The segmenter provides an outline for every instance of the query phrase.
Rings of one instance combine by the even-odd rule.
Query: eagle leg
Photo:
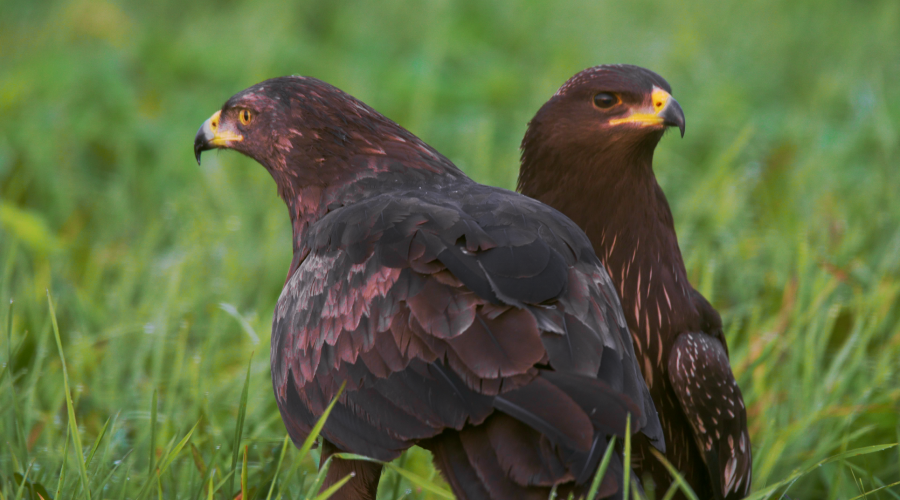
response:
[[[351,473],[355,475],[344,485],[340,488],[329,498],[333,500],[375,500],[382,468],[382,464],[375,462],[360,460],[346,460],[335,457],[332,460],[320,491],[324,491]],[[323,441],[320,467],[332,454],[340,452],[335,446],[327,441]]]

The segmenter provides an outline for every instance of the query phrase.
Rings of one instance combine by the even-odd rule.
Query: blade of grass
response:
[[[8,354],[8,358],[6,359],[12,360],[17,358],[21,352],[27,341],[27,337],[23,337],[18,343],[12,350],[12,355]],[[4,381],[7,374],[11,373],[10,361],[6,363],[6,364],[0,372],[0,382]]]
[[[255,345],[259,343],[259,337],[250,324],[240,313],[235,306],[227,303],[220,303],[219,308],[235,319],[240,325],[244,331]]]
[[[191,497],[197,500],[200,499],[204,489],[208,489],[206,484],[207,480],[211,482],[213,476],[215,472],[215,468],[209,468],[208,471],[201,475],[200,483],[196,493]]]
[[[19,340],[18,345],[14,348],[12,348],[11,328],[12,326],[13,302],[11,298],[9,311],[8,313],[9,319],[7,323],[8,350],[7,357],[7,363],[0,372],[0,383],[4,380],[7,374],[11,375],[12,367],[12,360],[17,358],[22,351],[27,339],[27,336],[23,336],[23,338]]]
[[[206,476],[207,472],[207,466],[201,455],[199,451],[193,443],[190,443],[191,452],[195,465],[199,472],[202,477]]]
[[[292,477],[296,474],[300,467],[303,463],[303,461],[300,457],[296,457],[293,462],[291,467],[287,474],[288,478]],[[288,481],[283,481],[279,487],[276,495],[276,499],[283,496],[284,489]],[[307,478],[307,474],[305,472],[301,479],[301,485],[299,486],[299,490],[303,490],[305,486],[305,482]]]
[[[242,436],[247,403],[250,375],[253,353],[251,353],[244,384],[242,390],[238,416],[236,424],[232,449],[231,474],[229,484],[228,493],[233,492],[234,473],[236,469]]]
[[[633,481],[631,485],[631,492],[632,498],[636,499],[637,500],[646,500],[646,497],[643,496],[641,492],[637,481]]]
[[[318,437],[325,424],[325,422],[344,389],[346,385],[346,380],[341,386],[333,399],[313,428],[309,435],[308,435],[300,449],[298,459],[301,460],[305,457]]]
[[[336,457],[345,460],[358,460],[378,463],[382,463],[384,467],[394,472],[400,476],[406,479],[415,485],[440,497],[452,500],[455,498],[452,493],[436,485],[427,479],[412,472],[406,469],[401,468],[391,463],[383,463],[377,460],[357,454],[347,453],[335,453],[329,459]]]
[[[7,349],[8,353],[6,369],[11,370],[12,360],[12,339],[11,335],[12,325],[12,321],[14,304],[14,300],[10,299],[8,311],[7,322],[7,339],[8,337]]]
[[[148,464],[148,475],[152,475],[153,473],[156,457],[155,451],[156,447],[157,420],[158,390],[154,389],[151,401],[150,416],[150,438]]]
[[[33,352],[34,356],[27,374],[28,379],[23,390],[22,399],[24,403],[20,408],[23,412],[19,415],[25,422],[36,422],[43,419],[35,409],[39,406],[36,402],[40,400],[41,387],[46,387],[45,381],[56,377],[50,376],[45,377],[45,372],[50,371],[49,366],[53,358],[53,341],[52,325],[49,318],[45,318],[39,334],[34,334],[32,338],[35,345]],[[53,392],[58,394],[58,387],[54,387]],[[23,337],[29,334],[25,331]]]
[[[90,489],[82,446],[74,411],[74,407],[69,386],[67,368],[62,345],[56,316],[49,290],[47,290],[47,297],[53,330],[62,366],[66,403],[69,420],[69,424],[77,458],[85,497],[91,499]]]
[[[159,474],[160,476],[167,471],[169,467],[185,446],[197,428],[201,420],[198,420],[186,435],[178,442],[173,449],[164,456],[159,469]]]
[[[889,488],[895,486],[900,485],[900,481],[898,481],[893,483],[881,486],[877,488],[870,490],[848,500],[858,500],[865,497],[870,494],[874,493],[883,489]]]
[[[18,490],[16,494],[15,500],[21,500],[27,485],[28,485],[27,479],[29,474],[31,471],[34,464],[33,460],[29,465],[25,472],[23,476]]]
[[[327,500],[331,496],[341,487],[345,484],[353,477],[355,477],[355,473],[351,472],[351,473],[345,476],[337,482],[332,485],[324,491],[315,497],[315,500]]]
[[[884,488],[888,488],[897,484],[898,483],[887,484],[878,477],[874,477],[875,482],[878,486],[877,491]],[[900,492],[891,489],[887,489],[886,491],[893,499],[900,500]]]
[[[86,459],[86,466],[89,466],[106,432],[112,418],[108,418],[106,422],[100,431]]]
[[[248,457],[247,458],[248,451],[248,445],[244,445],[242,465],[240,487],[241,485],[241,500],[248,500],[247,490],[248,492],[247,483],[247,473]]]
[[[126,458],[130,455],[131,451],[130,449],[114,466],[101,482],[97,485],[96,490],[102,492],[106,485],[123,463],[124,463]]]
[[[770,498],[776,490],[787,484],[784,494],[798,479],[825,464],[851,457],[865,455],[878,452],[897,447],[899,443],[869,446],[846,451],[832,456],[822,460],[801,471],[796,471],[786,478],[780,481],[750,495],[744,500],[761,500]]]
[[[671,500],[678,491],[679,491],[679,487],[677,482],[672,482],[669,488],[664,496],[662,500]]]
[[[10,396],[12,400],[13,411],[11,416],[12,422],[12,428],[14,435],[14,445],[16,449],[14,455],[23,453],[26,455],[21,457],[23,461],[27,461],[27,448],[19,419],[20,411],[18,403],[18,397],[15,385],[15,380],[12,373],[13,358],[12,341],[12,320],[13,316],[14,300],[10,298],[7,320],[7,362],[2,373],[0,373],[0,383],[7,372],[10,374]],[[23,338],[16,350],[16,354],[18,354],[27,336],[23,336]]]
[[[155,481],[163,475],[174,460],[184,447],[200,423],[199,419],[187,434],[173,447],[167,450],[160,461],[160,465],[153,474],[150,475],[136,498],[142,500],[150,491]]]
[[[15,471],[20,470],[24,473],[25,468],[20,463],[14,454],[13,453],[10,457],[12,462],[13,470]]]
[[[301,447],[296,459],[298,463],[304,459],[321,432],[330,413],[346,386],[346,380],[341,386],[329,405],[320,417]],[[330,457],[322,464],[320,459],[319,471],[313,484],[307,493],[307,497],[311,497],[316,492],[320,489],[332,457]],[[281,496],[281,488],[278,495]]]
[[[129,477],[131,464],[128,464],[125,469],[125,473],[121,482],[119,494],[119,500],[125,500],[126,498],[127,485],[129,484]],[[57,492],[56,500],[60,500]]]
[[[233,474],[233,471],[231,471],[222,478],[216,485],[213,491],[214,492],[218,492],[229,480]]]
[[[631,453],[631,436],[630,413],[626,415],[626,427],[624,447],[623,466],[623,499],[628,500],[630,489]]]
[[[102,466],[109,463],[109,456],[114,446],[115,440],[114,438],[117,428],[121,411],[119,411],[112,417],[110,426],[106,433],[110,435],[110,439],[107,439],[103,452],[99,459],[100,461],[97,471]],[[125,456],[129,456],[131,451],[129,449],[125,454]],[[122,462],[122,458],[116,463],[121,464]],[[96,474],[92,481],[96,481]],[[94,488],[95,491],[100,491],[96,488]]]
[[[20,457],[23,463],[28,461],[28,447],[26,444],[24,431],[22,427],[25,418],[19,405],[19,396],[16,390],[16,380],[12,373],[13,365],[13,351],[18,356],[28,336],[24,334],[15,351],[12,350],[12,328],[13,308],[14,300],[9,298],[9,310],[6,316],[6,365],[2,373],[0,373],[0,381],[2,381],[4,376],[9,372],[9,394],[12,401],[12,424],[13,438],[11,454],[14,457]]]
[[[38,498],[48,500],[52,498],[49,493],[43,485],[37,482],[32,481],[30,485],[32,492],[38,496]]]
[[[682,492],[691,500],[699,500],[699,499],[674,466],[666,460],[665,456],[656,449],[651,447],[650,450],[665,467],[678,485]]]
[[[389,463],[385,466],[404,478],[411,483],[423,489],[432,493],[437,496],[451,500],[455,498],[452,493],[436,485],[425,478],[407,470]]]
[[[595,498],[600,485],[608,467],[615,446],[616,436],[612,436],[608,443],[606,451],[605,451],[591,484],[587,498],[591,499]]]
[[[316,493],[320,490],[323,483],[328,470],[330,467],[332,459],[335,456],[333,455],[327,458],[324,463],[320,463],[319,470],[316,476],[315,480],[308,490],[305,498],[313,498]]]
[[[279,459],[276,466],[275,473],[273,478],[267,495],[265,500],[271,500],[271,498],[274,488],[276,482],[285,456],[290,439],[289,435],[285,435]]]
[[[306,483],[309,478],[309,474],[305,472],[304,472],[301,477],[300,479],[300,483],[297,488],[298,491],[303,491],[305,487]],[[283,495],[280,491],[277,497],[277,500],[281,500],[282,496]],[[299,465],[302,462],[298,462]],[[285,483],[287,482],[286,480]]]
[[[390,498],[395,499],[400,498],[400,486],[403,478],[399,475],[395,475],[395,480],[392,486],[391,494]],[[404,468],[407,461],[409,455],[408,452],[404,452],[401,456],[399,462],[399,467]]]
[[[13,349],[11,354],[8,353],[7,359],[9,360],[5,365],[0,372],[0,382],[4,381],[7,374],[11,373],[11,360],[16,359],[22,351],[23,348],[27,340],[28,339],[24,337],[18,341],[18,345]],[[9,339],[8,342],[12,342]]]

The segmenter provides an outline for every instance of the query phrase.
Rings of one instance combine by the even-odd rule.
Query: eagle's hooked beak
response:
[[[194,143],[194,150],[196,159],[199,166],[201,159],[201,152],[216,148],[229,147],[235,142],[239,142],[243,140],[243,136],[237,133],[221,123],[221,111],[217,111],[208,119],[204,122],[198,131]]]
[[[661,125],[665,127],[672,126],[678,127],[683,138],[685,129],[685,117],[682,109],[676,100],[667,92],[655,86],[651,94],[651,106],[647,108],[638,109],[628,116],[611,120],[608,122],[612,125],[631,123],[646,126]]]

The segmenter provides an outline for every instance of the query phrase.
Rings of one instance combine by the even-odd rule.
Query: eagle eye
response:
[[[614,94],[605,92],[602,92],[595,95],[593,99],[594,105],[598,108],[603,109],[607,109],[621,102],[618,96]]]
[[[240,121],[244,126],[249,125],[252,119],[252,115],[251,114],[248,110],[245,109],[240,111],[239,116]]]

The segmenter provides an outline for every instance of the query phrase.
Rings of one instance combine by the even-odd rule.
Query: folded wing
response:
[[[563,483],[583,484],[591,477],[611,435],[623,436],[629,414],[634,428],[662,445],[655,409],[638,370],[616,294],[583,234],[558,212],[513,193],[473,184],[471,192],[450,202],[446,193],[403,192],[377,196],[347,207],[338,207],[312,226],[276,308],[271,351],[274,387],[285,424],[296,443],[303,440],[343,383],[348,385],[321,433],[338,448],[389,461],[414,443],[433,449],[444,470],[456,468],[461,478],[474,473],[492,494],[511,488],[523,494]],[[607,494],[618,487],[612,473],[603,483]],[[453,461],[463,455],[469,458],[464,465]]]

